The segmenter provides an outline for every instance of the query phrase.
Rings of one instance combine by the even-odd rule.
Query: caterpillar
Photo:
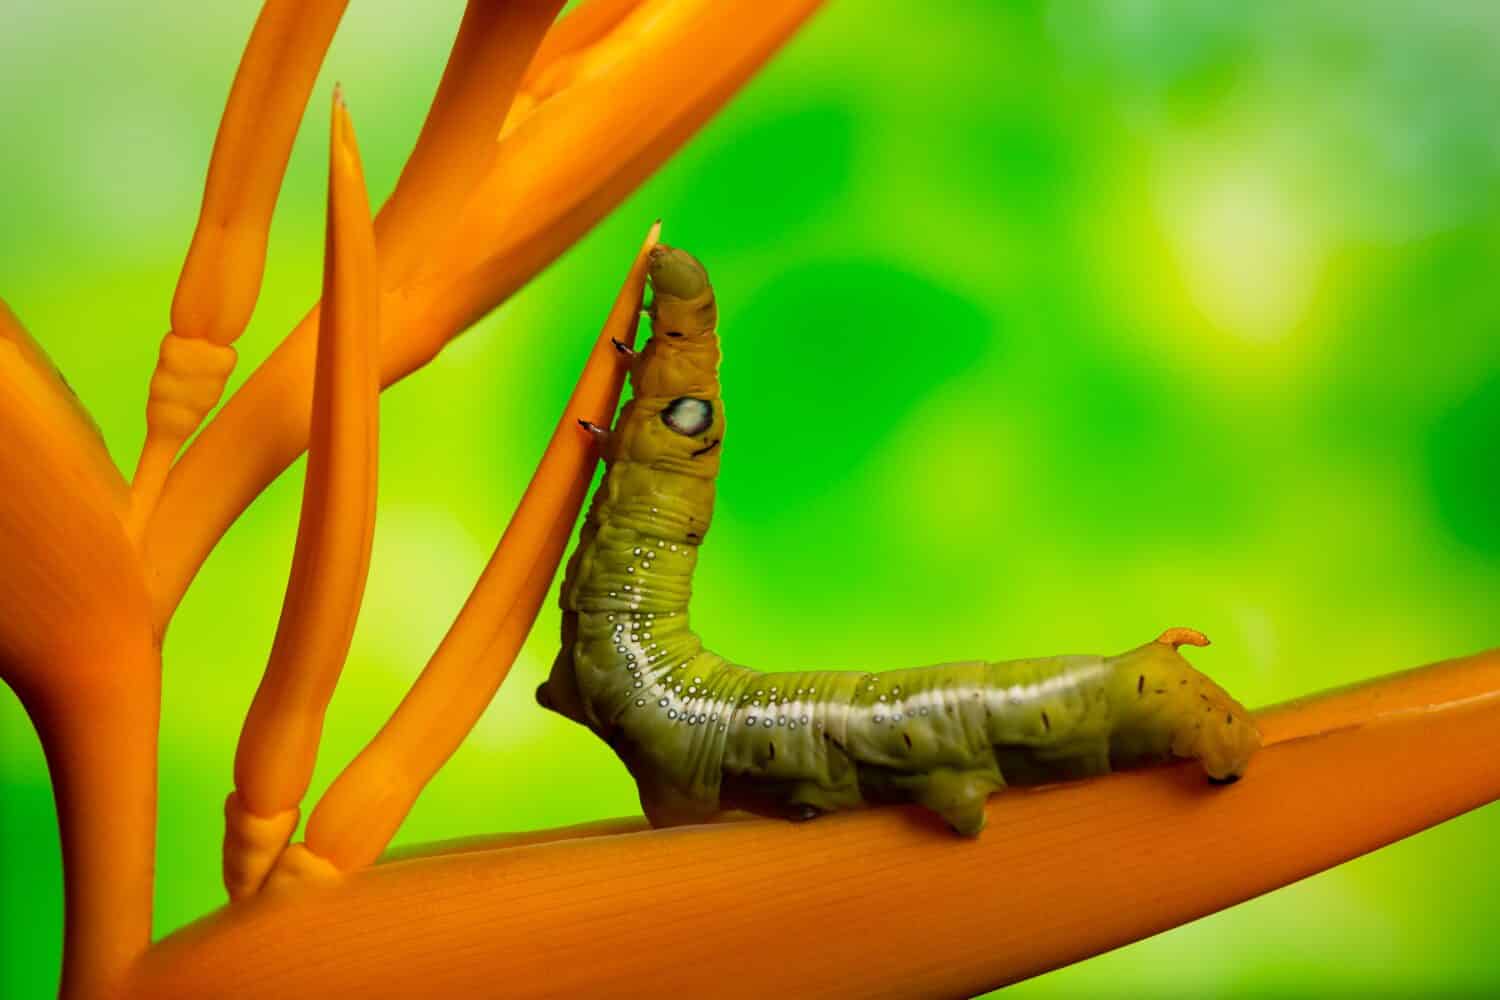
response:
[[[708,650],[690,626],[688,608],[693,571],[711,520],[725,428],[720,386],[716,299],[704,267],[687,252],[660,244],[650,255],[652,335],[639,354],[622,346],[634,392],[610,430],[584,424],[600,441],[607,470],[588,511],[561,587],[561,650],[536,696],[540,704],[586,726],[610,745],[635,779],[643,812],[654,827],[699,822],[726,808],[797,819],[877,803],[911,801],[935,811],[958,833],[977,836],[985,824],[985,799],[1006,786],[1104,774],[1112,769],[1174,758],[1195,758],[1214,782],[1236,781],[1261,741],[1253,719],[1233,698],[1179,655],[1179,646],[1208,644],[1200,632],[1179,628],[1117,656],[1071,655],[997,662],[967,662],[882,672],[832,671],[764,673],[737,665]]]

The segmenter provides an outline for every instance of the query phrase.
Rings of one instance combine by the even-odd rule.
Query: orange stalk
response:
[[[398,288],[432,245],[452,224],[494,155],[495,138],[509,110],[520,80],[564,0],[470,0],[426,121],[393,192],[380,213],[375,227],[380,244],[381,285],[386,288]]]
[[[142,532],[177,452],[219,398],[237,357],[230,346],[243,332],[258,297],[264,269],[268,231],[295,135],[322,61],[348,0],[266,0],[237,70],[211,156],[200,215],[172,303],[171,330],[164,340],[147,407],[147,434],[134,479],[133,535]]]
[[[325,54],[348,0],[266,0],[235,76],[210,161],[201,213],[172,304],[172,328],[177,334],[228,345],[244,330],[258,296],[265,259],[267,234],[295,135]]]
[[[540,464],[491,559],[460,614],[400,706],[371,743],[334,782],[308,821],[307,848],[344,872],[376,861],[425,785],[473,727],[505,677],[545,597],[582,504],[598,457],[591,439],[576,423],[580,418],[607,425],[616,406],[625,370],[611,340],[633,343],[646,279],[649,250],[656,244],[660,224],[654,225],[637,255]]]
[[[244,724],[235,761],[235,790],[227,807],[223,874],[232,900],[256,891],[287,842],[315,763],[325,713],[347,655],[367,578],[375,517],[379,384],[374,342],[377,328],[377,265],[369,204],[353,127],[341,96],[336,93],[333,106],[324,284],[325,321],[320,328],[308,464],[297,541],[283,609],[267,668]]]
[[[1285,885],[1500,797],[1500,691],[1491,686],[1500,650],[1451,667],[1457,700],[1268,746],[1256,757],[1245,779],[1230,788],[1209,787],[1191,765],[1130,772],[1092,781],[999,794],[988,803],[989,833],[961,841],[917,809],[875,809],[797,825],[765,820],[590,838],[396,863],[360,871],[323,891],[263,901],[201,922],[160,944],[143,965],[137,995],[215,991],[247,996],[270,987],[291,995],[310,988],[473,995],[504,982],[507,995],[598,995],[642,989],[721,996],[971,995],[1097,954]],[[1362,696],[1339,691],[1316,702],[1328,719],[1351,710]],[[725,964],[727,955],[778,955],[776,961]],[[661,959],[663,934],[673,942],[670,961]],[[422,910],[420,933],[408,919],[414,906]],[[579,942],[588,942],[588,961],[578,961]]]
[[[1269,744],[1365,724],[1373,720],[1470,699],[1478,692],[1500,691],[1500,656],[1490,651],[1364,681],[1332,692],[1325,692],[1272,706],[1255,713],[1264,743]]]
[[[0,526],[0,680],[13,689],[38,730],[52,778],[57,806],[65,883],[63,992],[67,995],[104,995],[117,987],[126,968],[149,944],[156,821],[156,746],[160,688],[159,653],[150,629],[149,604],[136,555],[121,525],[124,485],[96,433],[40,348],[26,336],[7,309],[0,308]]]
[[[432,252],[442,263],[401,291],[382,298],[382,381],[387,385],[424,365],[446,343],[556,257],[653,170],[752,74],[817,6],[816,0],[777,0],[763,4],[718,5],[682,0],[681,13],[663,17],[663,27],[640,35],[616,68],[588,81],[580,97],[571,88],[541,104],[496,151],[500,158],[462,212],[482,217]],[[160,625],[164,625],[214,543],[257,494],[305,448],[316,316],[314,312],[278,348],[204,428],[173,469],[144,537]],[[647,103],[665,97],[662,109]]]

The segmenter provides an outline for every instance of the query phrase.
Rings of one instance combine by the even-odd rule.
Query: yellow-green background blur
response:
[[[1125,649],[1179,623],[1214,637],[1193,659],[1253,705],[1500,643],[1500,284],[1500,8],[1487,1],[1305,3],[836,1],[680,155],[528,289],[383,399],[379,520],[366,607],[325,734],[313,798],[390,712],[459,607],[529,476],[631,254],[652,218],[708,264],[721,294],[729,424],[718,514],[697,581],[696,623],[716,647],[750,665],[888,667],[949,659]],[[206,159],[253,4],[31,2],[0,5],[0,293],[46,346],[96,416],[119,463],[132,467],[141,440],[144,391],[198,203]],[[1500,812],[1491,807],[1300,885],[1014,989],[1014,994],[1233,995],[1500,990],[1494,935],[1500,912]],[[301,484],[300,462],[229,532],[180,610],[166,644],[156,927],[163,934],[221,904],[218,846],[235,740],[270,644],[288,569]],[[354,2],[318,86],[274,223],[268,274],[235,385],[299,317],[320,284],[327,97],[336,78],[346,87],[375,200],[387,194],[419,125],[462,5]],[[555,825],[636,811],[632,787],[605,747],[531,701],[554,651],[557,615],[550,602],[502,693],[401,829],[400,842]],[[0,996],[39,997],[55,988],[61,929],[60,872],[49,784],[36,738],[11,693],[0,695]],[[1005,872],[973,892],[1005,893]]]

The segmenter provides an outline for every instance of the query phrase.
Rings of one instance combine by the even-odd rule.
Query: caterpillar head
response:
[[[654,295],[650,311],[653,334],[631,372],[636,396],[658,397],[667,405],[681,396],[716,401],[720,391],[717,373],[720,357],[716,332],[717,312],[715,294],[704,266],[690,254],[679,249],[659,244],[650,252],[649,269]]]
[[[717,307],[712,287],[705,268],[699,261],[686,251],[659,243],[650,253],[649,272],[653,293],[651,312],[653,333],[657,336],[672,339],[694,339],[713,332],[717,324]]]

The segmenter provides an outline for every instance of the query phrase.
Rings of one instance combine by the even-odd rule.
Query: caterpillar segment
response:
[[[635,392],[608,433],[598,432],[607,472],[592,502],[562,584],[562,644],[549,678],[536,692],[540,704],[590,728],[613,748],[637,782],[642,808],[654,826],[699,822],[730,808],[798,819],[875,803],[916,802],[939,814],[956,831],[974,836],[984,827],[986,797],[1009,786],[1101,775],[1119,768],[1178,758],[1195,759],[1211,780],[1226,782],[1239,778],[1260,741],[1253,719],[1233,698],[1179,655],[1179,646],[1208,644],[1199,632],[1178,628],[1118,656],[1070,655],[999,662],[974,661],[875,673],[832,671],[762,673],[730,662],[705,647],[688,621],[692,575],[711,521],[724,432],[716,301],[705,270],[689,253],[662,245],[651,252],[652,335],[641,352],[621,355]]]

